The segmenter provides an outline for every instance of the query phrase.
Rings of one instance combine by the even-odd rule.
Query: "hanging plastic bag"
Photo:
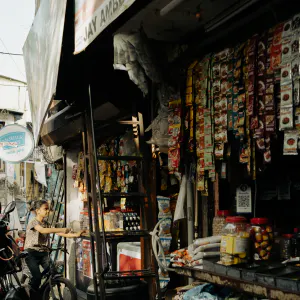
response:
[[[187,192],[187,180],[186,175],[183,175],[180,187],[180,189],[178,197],[175,211],[174,216],[174,222],[175,222],[186,217],[185,214],[184,206],[185,204]]]

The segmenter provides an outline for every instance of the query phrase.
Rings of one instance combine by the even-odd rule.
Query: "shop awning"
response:
[[[38,11],[35,17],[34,21],[23,48],[24,59],[28,86],[29,97],[31,108],[34,138],[36,145],[39,141],[39,137],[41,128],[45,119],[46,113],[52,100],[53,100],[56,90],[61,51],[66,9],[67,0],[49,0],[47,1],[42,1]]]
[[[93,42],[98,35],[110,24],[132,5],[136,0],[75,0],[75,17],[74,15],[75,23],[75,54],[82,52],[89,44]]]

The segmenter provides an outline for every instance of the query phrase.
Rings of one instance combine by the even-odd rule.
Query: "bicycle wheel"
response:
[[[54,294],[57,299],[62,300],[77,300],[77,294],[76,289],[69,280],[61,277],[62,278],[53,279],[52,281]],[[47,285],[44,291],[43,296],[43,300],[52,300],[53,298],[50,287],[50,285]]]

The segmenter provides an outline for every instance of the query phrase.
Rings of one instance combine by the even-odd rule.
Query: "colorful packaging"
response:
[[[286,155],[298,155],[297,146],[298,142],[299,132],[296,130],[292,130],[294,131],[285,131],[284,134],[284,139],[283,154]]]

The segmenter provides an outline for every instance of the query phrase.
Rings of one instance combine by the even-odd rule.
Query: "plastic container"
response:
[[[269,220],[266,218],[254,218],[252,219],[251,220],[251,230],[250,232],[253,243],[254,260],[268,260],[270,257],[270,255],[272,248],[274,238],[273,235],[273,231],[272,227],[269,223]]]
[[[212,226],[213,232],[213,236],[217,236],[221,235],[222,231],[226,224],[226,217],[229,216],[229,211],[227,210],[221,210],[217,212],[217,216],[214,217]]]
[[[290,259],[290,258],[292,254],[292,239],[293,235],[291,234],[284,234],[281,239],[280,242],[280,259],[282,260],[286,260]]]
[[[223,229],[221,241],[220,256],[221,263],[224,265],[232,265],[242,263],[246,263],[249,259],[249,243],[250,239],[249,232],[249,226],[247,225],[246,218],[237,216],[235,217],[226,217],[226,224]]]

